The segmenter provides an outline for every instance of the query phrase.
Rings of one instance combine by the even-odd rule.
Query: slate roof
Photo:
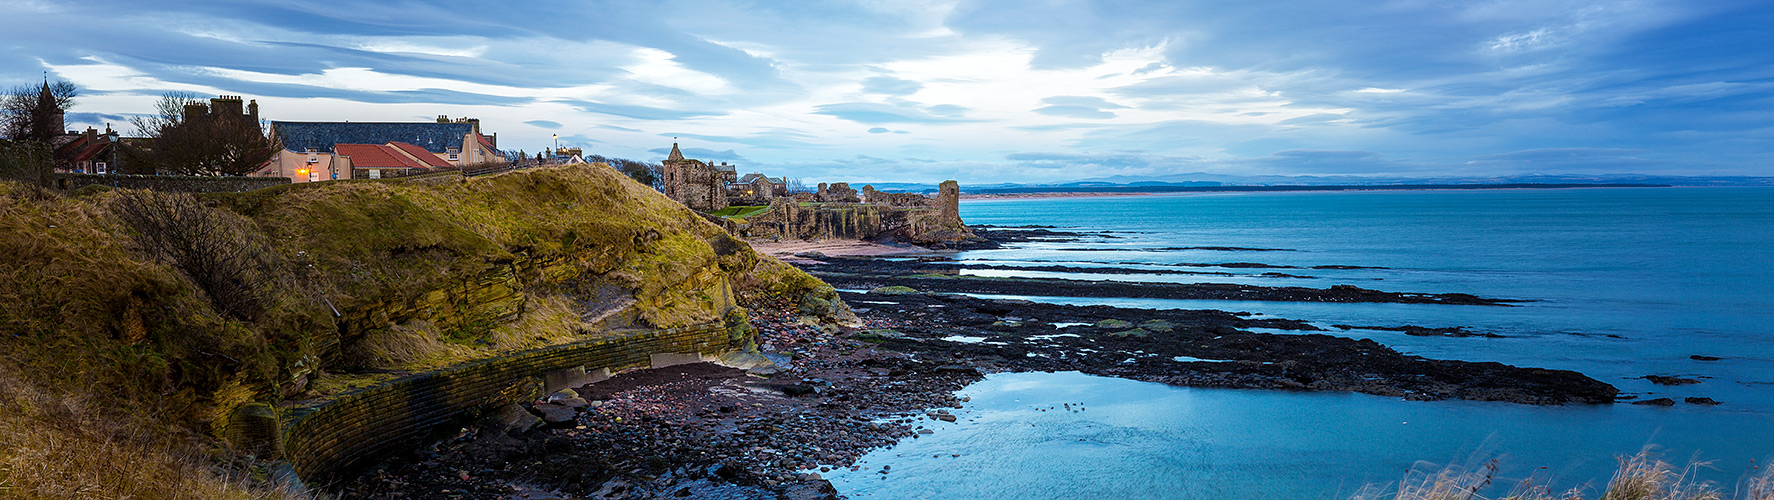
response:
[[[418,159],[422,163],[431,167],[438,168],[452,166],[448,162],[418,146],[408,143],[396,141],[389,144],[389,146],[399,149]]]
[[[333,153],[335,144],[386,144],[392,142],[406,142],[422,148],[431,153],[447,153],[448,148],[462,148],[466,134],[473,133],[473,123],[446,123],[424,122],[401,123],[351,122],[285,122],[273,121],[272,129],[287,150],[300,153],[311,147],[320,152]]]
[[[392,147],[388,146],[369,144],[336,144],[335,148],[337,154],[350,157],[352,168],[418,168],[423,169],[427,167],[401,154]]]

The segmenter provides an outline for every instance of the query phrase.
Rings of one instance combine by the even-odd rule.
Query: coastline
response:
[[[1542,405],[1613,402],[1615,388],[1577,373],[1406,356],[1372,341],[1325,335],[1307,322],[1220,311],[1149,310],[1103,306],[1071,306],[926,292],[934,284],[967,284],[955,275],[961,266],[936,251],[855,241],[753,242],[756,251],[795,259],[797,266],[842,288],[864,286],[874,289],[839,293],[861,320],[861,326],[811,323],[792,303],[741,302],[752,312],[760,349],[778,363],[774,367],[744,370],[701,364],[637,371],[576,389],[583,406],[562,408],[546,400],[531,404],[560,415],[522,430],[483,422],[412,456],[382,464],[344,488],[344,498],[376,498],[397,490],[412,498],[452,498],[463,492],[527,498],[837,498],[837,492],[819,473],[854,467],[862,454],[922,435],[957,417],[946,409],[960,407],[954,392],[995,372],[1071,371],[1178,386],[1308,391],[1351,391],[1412,400],[1462,399]],[[996,229],[985,232],[999,244],[1081,237],[1088,233]],[[1377,325],[1351,327],[1447,337],[1490,337],[1458,328]],[[1391,300],[1356,288],[1316,291],[1339,300],[1277,296],[1276,300],[1379,302]],[[982,282],[1056,291],[1089,282],[995,279]],[[1268,268],[1232,264],[1211,265],[1230,271],[1259,272]],[[1288,287],[1243,287],[1261,293],[1298,293]],[[916,254],[916,261],[878,258]],[[1120,287],[1164,286],[1120,283]]]

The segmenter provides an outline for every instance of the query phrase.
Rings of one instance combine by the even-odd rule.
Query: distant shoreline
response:
[[[1543,184],[1535,183],[1504,183],[1500,184],[1412,184],[1390,185],[1326,185],[1320,186],[1302,185],[1256,186],[1119,186],[986,189],[974,191],[963,191],[961,198],[966,199],[994,199],[1123,196],[1199,192],[1285,192],[1308,191],[1363,191],[1539,189],[1612,188],[1651,188],[1674,187],[1666,184],[1602,183],[1591,184],[1577,183]]]

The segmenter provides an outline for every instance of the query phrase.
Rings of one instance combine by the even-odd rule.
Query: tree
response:
[[[39,85],[21,85],[8,90],[0,99],[0,135],[16,140],[32,140],[47,143],[54,137],[65,133],[60,117],[74,104],[74,98],[78,96],[78,87],[65,79]]]
[[[270,136],[249,116],[212,109],[193,94],[176,92],[163,95],[156,105],[156,114],[137,118],[135,122],[138,132],[150,140],[128,148],[131,161],[156,172],[204,176],[243,176],[259,170],[279,153],[281,146],[275,137]]]

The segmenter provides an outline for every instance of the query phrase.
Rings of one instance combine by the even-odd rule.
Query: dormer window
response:
[[[456,148],[448,148],[448,159],[451,161],[459,161],[459,157],[460,149]]]
[[[306,148],[306,154],[308,155],[307,162],[311,164],[318,163],[318,151],[314,148]]]

